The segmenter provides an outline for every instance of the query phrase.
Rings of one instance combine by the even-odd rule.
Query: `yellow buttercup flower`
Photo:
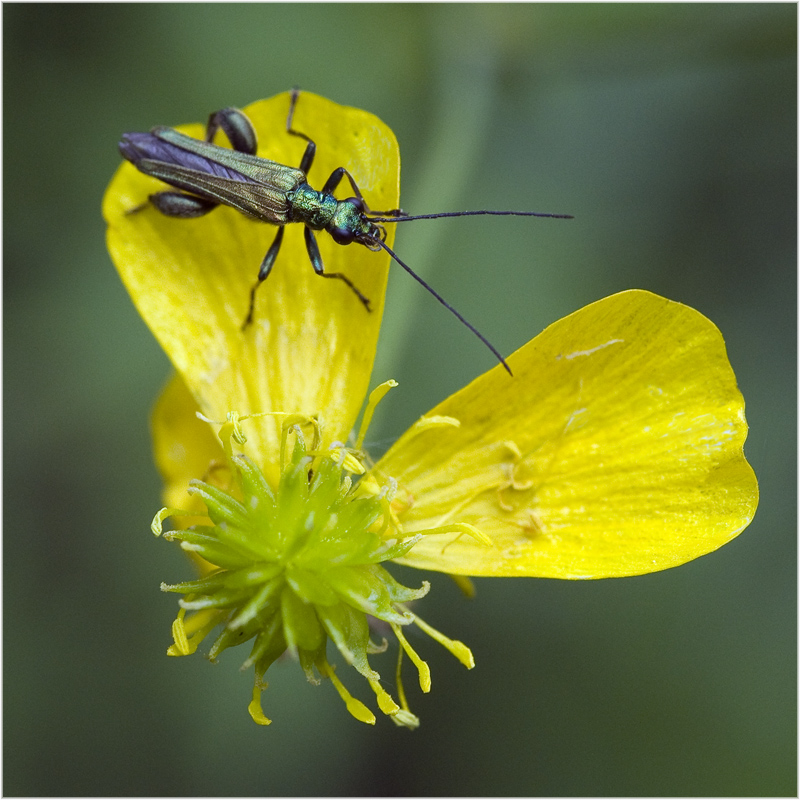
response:
[[[605,298],[557,322],[508,358],[513,379],[498,365],[419,419],[376,464],[362,448],[373,409],[394,382],[388,381],[371,392],[356,440],[349,438],[367,393],[386,285],[388,255],[319,239],[325,269],[348,274],[373,304],[370,314],[341,282],[320,280],[311,269],[298,227],[289,225],[277,265],[257,296],[253,324],[241,330],[253,281],[273,230],[224,207],[196,220],[167,219],[151,207],[129,214],[163,186],[123,163],[104,197],[110,253],[135,303],[177,368],[153,412],[153,442],[168,505],[152,523],[156,534],[167,515],[191,525],[166,533],[196,559],[201,577],[161,588],[183,594],[169,654],[188,655],[213,630],[220,629],[208,656],[249,640],[257,680],[249,710],[256,723],[267,724],[259,702],[265,671],[286,649],[296,654],[309,679],[329,678],[356,719],[374,723],[374,713],[349,693],[328,659],[328,641],[368,681],[381,711],[401,725],[415,727],[399,674],[404,652],[415,664],[423,692],[431,689],[428,667],[407,641],[402,629],[414,623],[471,668],[470,649],[431,628],[410,605],[430,589],[401,587],[384,567],[390,561],[460,576],[621,577],[671,568],[719,548],[747,527],[757,507],[757,483],[742,451],[747,429],[743,405],[719,330],[698,312],[645,291],[631,291]],[[397,208],[399,153],[392,133],[373,116],[303,93],[293,126],[315,138],[319,151],[308,182],[319,187],[336,167],[347,165],[372,208]],[[259,156],[297,165],[305,143],[285,133],[288,94],[245,108],[259,135]],[[387,646],[371,639],[370,617],[398,638],[397,701],[388,694],[368,658]],[[183,129],[200,139],[202,128]]]

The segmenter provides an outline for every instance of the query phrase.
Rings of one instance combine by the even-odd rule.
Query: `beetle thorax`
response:
[[[333,195],[315,191],[306,182],[287,194],[289,209],[290,222],[301,222],[313,230],[322,230],[328,227],[333,219],[339,203]]]

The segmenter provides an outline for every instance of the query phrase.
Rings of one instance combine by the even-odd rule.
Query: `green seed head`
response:
[[[210,648],[209,657],[215,660],[226,648],[250,641],[253,645],[244,666],[255,666],[256,686],[250,712],[256,722],[267,724],[258,700],[267,668],[287,649],[295,653],[311,682],[319,682],[313,671],[331,679],[351,712],[364,722],[376,721],[371,712],[344,689],[327,660],[327,644],[330,639],[347,662],[366,678],[377,695],[379,707],[398,724],[416,726],[416,717],[409,712],[400,686],[402,707],[397,705],[379,684],[380,675],[369,665],[368,655],[386,648],[370,641],[369,616],[387,622],[419,670],[423,691],[430,689],[427,666],[409,646],[399,628],[419,620],[404,604],[427,595],[429,583],[412,590],[395,581],[381,563],[406,554],[421,537],[404,535],[394,523],[390,508],[393,491],[391,484],[375,492],[374,482],[357,480],[364,467],[353,454],[341,445],[324,454],[310,451],[299,426],[291,426],[294,443],[282,469],[279,485],[274,491],[256,464],[243,454],[231,455],[236,477],[234,488],[228,492],[203,481],[193,481],[189,492],[205,502],[209,524],[167,533],[166,538],[179,541],[182,547],[210,563],[214,568],[198,580],[162,586],[163,590],[182,593],[181,611],[173,627],[174,643],[169,652],[173,655],[191,654],[206,635],[221,623],[222,629]],[[440,633],[427,631],[442,642]]]

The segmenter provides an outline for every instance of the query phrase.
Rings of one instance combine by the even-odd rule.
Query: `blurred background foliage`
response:
[[[796,795],[796,8],[795,4],[509,5],[4,4],[4,293],[5,461],[4,794],[27,795]],[[478,580],[476,600],[464,600],[448,578],[436,575],[425,618],[473,647],[478,667],[470,674],[437,646],[418,642],[433,671],[433,692],[423,698],[408,685],[423,726],[411,735],[382,718],[374,729],[351,720],[331,687],[311,688],[294,665],[275,667],[263,704],[274,725],[258,729],[245,712],[252,678],[240,674],[235,653],[214,669],[203,659],[165,658],[176,598],[159,593],[159,581],[190,577],[180,553],[148,533],[160,495],[146,428],[149,408],[170,367],[131,304],[105,253],[100,197],[119,161],[116,143],[121,132],[205,119],[209,111],[273,95],[294,85],[373,111],[398,134],[403,162],[402,206],[411,212],[480,208],[514,208],[573,213],[575,221],[493,219],[420,222],[399,231],[396,250],[505,353],[517,348],[551,322],[591,301],[627,288],[642,287],[698,308],[721,327],[744,395],[751,429],[747,450],[763,492],[757,518],[745,533],[717,553],[670,572],[619,581]],[[465,329],[399,270],[393,272],[374,383],[394,376],[401,384],[381,406],[373,452],[379,452],[416,417],[491,365],[493,359]]]

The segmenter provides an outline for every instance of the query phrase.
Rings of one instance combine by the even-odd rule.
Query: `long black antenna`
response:
[[[445,217],[453,217],[487,215],[504,216],[530,216],[563,219],[573,219],[573,215],[536,212],[517,211],[479,210],[475,211],[443,212],[430,214],[418,215],[408,215],[404,214],[392,217],[369,217],[370,221],[380,223],[389,223],[427,219],[433,219]]]
[[[406,264],[379,238],[375,237],[369,240],[381,246],[391,257],[397,263],[417,281],[445,307],[450,311],[467,327],[472,331],[495,356],[509,374],[513,377],[513,373],[504,359],[493,345],[470,323],[426,282]],[[393,222],[409,218],[401,217],[377,221]],[[448,216],[448,214],[430,216]]]

